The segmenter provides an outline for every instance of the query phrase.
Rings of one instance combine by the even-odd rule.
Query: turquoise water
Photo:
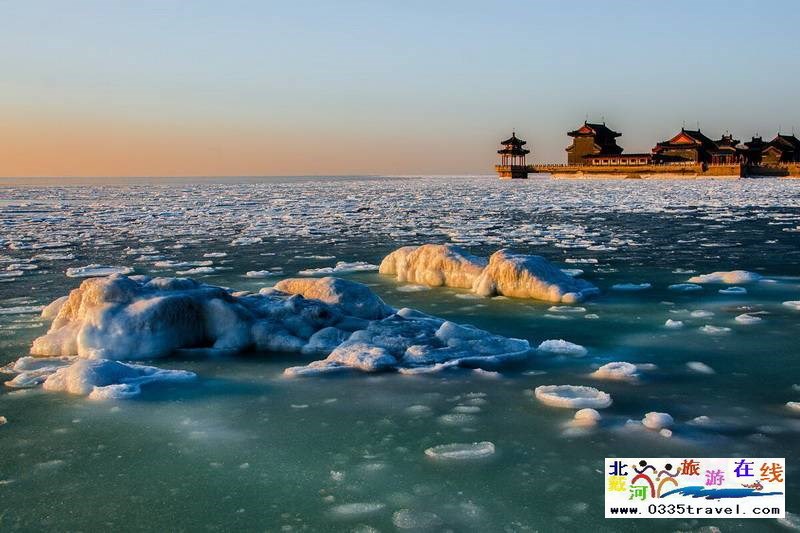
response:
[[[783,180],[699,181],[556,181],[540,179],[511,183],[483,177],[359,178],[148,180],[112,184],[0,183],[0,273],[0,309],[43,305],[79,285],[80,279],[65,277],[65,269],[96,263],[130,267],[143,274],[173,275],[193,267],[156,267],[158,261],[211,261],[214,273],[193,275],[207,283],[252,291],[306,269],[333,266],[338,260],[375,263],[399,245],[450,241],[482,255],[504,246],[544,256],[566,268],[577,268],[604,292],[572,313],[533,301],[482,299],[448,287],[409,293],[392,279],[371,272],[340,275],[366,283],[394,307],[406,306],[509,336],[528,339],[534,346],[547,339],[566,339],[589,349],[582,359],[534,353],[528,361],[490,376],[461,369],[417,377],[386,374],[284,379],[283,369],[312,359],[275,353],[206,360],[168,359],[154,363],[199,374],[197,382],[147,387],[137,400],[100,402],[37,390],[0,390],[0,450],[0,530],[146,530],[395,531],[412,522],[421,529],[463,531],[674,531],[716,526],[726,531],[781,531],[787,528],[775,520],[604,520],[602,467],[604,456],[787,457],[789,512],[798,512],[796,453],[800,439],[800,416],[784,404],[800,400],[800,312],[782,304],[800,299],[800,182]],[[574,411],[549,407],[535,401],[529,391],[542,384],[591,385],[613,395],[599,428],[579,437],[563,432]],[[14,361],[48,328],[36,315],[18,310],[0,314],[0,363]],[[754,271],[769,280],[746,284],[747,294],[720,294],[718,284],[685,294],[667,288],[696,274],[735,269]],[[487,460],[443,464],[427,459],[423,450],[441,443],[491,441],[498,452]],[[592,380],[587,374],[608,361],[655,364],[637,383]],[[676,420],[671,439],[624,426],[651,411],[669,412]],[[629,293],[610,289],[616,283],[650,283],[653,288]],[[763,320],[745,326],[734,319],[747,311]],[[480,411],[452,419],[457,406],[479,407]],[[273,270],[275,277],[247,278],[246,271]],[[691,371],[687,362],[703,362],[714,374]],[[664,328],[666,319],[683,321],[683,329]],[[710,416],[712,424],[691,423],[698,416]],[[704,326],[730,329],[709,333]]]

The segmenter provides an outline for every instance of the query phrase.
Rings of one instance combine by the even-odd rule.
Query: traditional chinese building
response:
[[[739,142],[730,135],[723,135],[721,139],[715,141],[706,136],[699,130],[687,130],[683,127],[680,132],[672,138],[666,141],[660,142],[653,148],[654,161],[663,164],[684,164],[688,163],[720,165],[737,164],[739,156],[736,147]]]
[[[500,163],[494,167],[500,178],[509,179],[526,179],[528,176],[529,168],[526,162],[526,157],[531,151],[523,147],[528,143],[516,137],[515,132],[512,132],[512,136],[508,139],[501,142],[504,147],[496,152],[500,155]]]
[[[777,134],[775,138],[768,142],[763,141],[762,137],[753,137],[751,141],[744,143],[744,147],[739,148],[740,155],[745,162],[751,165],[776,165],[795,162],[800,162],[800,139],[792,135]]]
[[[572,144],[566,148],[567,154],[567,160],[569,165],[576,165],[593,164],[585,158],[591,156],[609,156],[621,154],[623,150],[616,142],[616,138],[621,136],[621,134],[610,129],[604,124],[596,124],[585,122],[582,126],[575,130],[568,132],[568,135],[573,138]]]
[[[800,162],[800,139],[792,135],[788,135],[778,134],[762,151],[761,160],[762,164],[775,164],[795,162]]]

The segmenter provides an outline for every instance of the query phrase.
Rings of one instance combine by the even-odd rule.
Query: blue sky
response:
[[[549,2],[407,2],[103,1],[34,1],[0,3],[0,110],[6,118],[0,126],[0,175],[294,174],[487,172],[494,161],[495,144],[514,128],[532,144],[535,160],[563,162],[566,133],[585,119],[602,120],[624,134],[620,141],[627,151],[647,150],[685,125],[717,136],[728,129],[742,139],[758,132],[766,136],[800,127],[798,47],[800,4],[791,1]]]

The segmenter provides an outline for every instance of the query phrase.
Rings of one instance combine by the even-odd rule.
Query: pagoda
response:
[[[500,164],[495,165],[495,169],[501,179],[527,179],[530,169],[526,163],[526,157],[531,151],[523,147],[528,143],[516,137],[515,132],[512,132],[512,136],[508,139],[501,142],[504,147],[496,152],[500,155]]]

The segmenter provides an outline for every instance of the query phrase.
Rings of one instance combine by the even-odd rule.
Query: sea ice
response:
[[[579,302],[589,296],[598,294],[599,290],[592,284],[582,279],[569,276],[563,273],[559,268],[540,256],[518,254],[505,250],[501,250],[491,255],[487,266],[476,280],[473,289],[477,294],[484,296],[502,295],[517,298],[529,298],[553,302],[570,303]]]
[[[91,264],[86,266],[69,268],[65,272],[67,277],[77,278],[84,277],[96,277],[109,276],[115,274],[129,274],[133,272],[132,267],[122,266],[107,266],[96,264]]]
[[[41,356],[76,356],[89,359],[142,359],[166,356],[178,349],[207,348],[232,353],[254,349],[325,355],[326,359],[285,371],[289,375],[305,375],[349,368],[371,371],[399,368],[434,368],[438,365],[476,367],[497,365],[526,357],[530,349],[527,341],[497,336],[470,326],[462,326],[408,309],[395,312],[363,284],[335,278],[302,278],[282,280],[273,288],[262,289],[259,294],[235,293],[186,278],[155,278],[115,276],[87,279],[65,299],[58,299],[42,313],[55,316],[49,332],[34,341],[30,353]]]
[[[786,403],[786,407],[792,411],[796,412],[800,412],[800,402],[799,402],[790,401]]]
[[[711,335],[719,335],[727,333],[731,331],[731,328],[719,326],[707,325],[702,326],[698,329],[704,333]]]
[[[300,295],[307,299],[318,300],[325,303],[338,306],[343,313],[354,317],[371,320],[385,318],[393,312],[392,308],[387,305],[365,285],[347,280],[331,277],[309,279],[303,278],[293,278],[281,280],[275,285],[275,289],[284,293]]]
[[[587,427],[596,426],[602,418],[600,414],[597,410],[590,408],[586,408],[576,411],[573,420],[569,421],[569,426],[574,427]]]
[[[60,299],[46,308],[43,314],[55,315],[49,331],[32,343],[31,354],[42,356],[78,356],[85,359],[141,359],[161,357],[181,349],[202,348],[229,353],[237,353],[252,349],[328,355],[326,359],[286,370],[286,375],[309,375],[350,368],[373,372],[385,369],[440,369],[446,366],[491,367],[527,357],[531,347],[526,340],[504,338],[470,326],[460,325],[408,309],[395,312],[364,284],[335,278],[298,278],[282,280],[273,288],[262,289],[259,294],[235,293],[186,278],[159,278],[114,276],[86,280],[65,299]]]
[[[721,294],[732,295],[736,295],[747,294],[747,289],[743,287],[733,286],[735,287],[731,287],[723,289],[719,289],[718,292]]]
[[[689,278],[688,283],[710,283],[739,284],[754,282],[760,280],[762,276],[756,273],[742,270],[735,270],[733,271],[719,271],[708,274],[699,275]]]
[[[263,278],[271,276],[281,275],[281,271],[261,270],[256,271],[247,271],[244,277],[253,278]]]
[[[696,361],[691,361],[686,363],[687,368],[692,371],[697,373],[706,374],[714,374],[715,372],[713,368],[702,362]]]
[[[189,275],[194,275],[213,274],[218,270],[214,267],[210,266],[198,266],[200,267],[195,267],[185,270],[179,270],[175,273],[182,276]]]
[[[400,509],[393,514],[392,518],[392,522],[397,529],[404,530],[428,531],[438,529],[442,524],[441,518],[433,512],[413,510],[411,509]]]
[[[41,312],[44,308],[44,306],[15,306],[13,307],[0,307],[0,315],[9,315],[32,314],[36,314]]]
[[[323,275],[358,272],[372,271],[376,271],[379,267],[376,265],[360,261],[354,262],[346,262],[338,261],[334,267],[326,267],[302,270],[298,272],[299,275],[308,276]]]
[[[408,246],[400,248],[392,252],[384,258],[380,265],[379,270],[381,274],[397,276],[398,281],[421,284],[431,286],[445,286],[459,288],[472,289],[474,282],[483,270],[487,262],[485,258],[474,256],[457,247],[450,245],[425,244],[420,246]]]
[[[541,342],[537,348],[538,351],[562,355],[566,355],[576,357],[583,357],[589,352],[585,347],[562,339],[551,339]]]
[[[760,317],[745,313],[739,315],[735,317],[735,321],[741,324],[750,325],[758,323],[762,321]]]
[[[649,289],[653,286],[649,283],[621,283],[619,284],[615,284],[611,287],[612,290],[625,291],[637,291]]]
[[[534,392],[535,397],[541,402],[547,405],[555,407],[580,409],[585,408],[595,408],[593,409],[606,408],[612,404],[612,400],[609,394],[592,387],[571,385],[544,385],[536,388]]]
[[[679,320],[667,319],[664,325],[666,328],[673,329],[678,329],[683,327],[684,323],[683,322]]]
[[[330,512],[334,515],[342,517],[351,517],[371,514],[379,511],[385,508],[385,504],[376,502],[359,502],[355,503],[343,504],[331,508]]]
[[[590,375],[595,379],[628,381],[634,381],[639,378],[638,369],[634,364],[626,362],[611,362],[602,366]]]
[[[783,306],[789,307],[789,308],[800,311],[800,301],[783,301]]]
[[[410,285],[405,285],[397,287],[396,290],[400,292],[419,292],[423,291],[430,290],[430,287],[423,285],[408,284]]]
[[[599,292],[591,283],[570,276],[540,256],[516,254],[506,250],[497,251],[488,259],[471,255],[456,246],[427,244],[418,247],[407,246],[394,251],[382,260],[379,273],[395,276],[401,281],[428,285],[470,289],[477,294],[484,297],[501,296],[538,299],[553,302],[574,303]]]
[[[660,430],[668,428],[672,426],[674,422],[673,417],[667,413],[657,412],[648,412],[642,420],[642,424],[649,429]]]
[[[141,386],[148,383],[167,381],[184,381],[196,378],[194,373],[181,370],[166,370],[144,365],[122,363],[118,361],[77,359],[72,364],[59,368],[44,381],[43,388],[50,391],[61,391],[86,396],[90,399],[125,399],[138,395],[141,391]]]
[[[668,289],[671,290],[681,292],[691,292],[703,290],[703,286],[691,283],[680,283],[678,284],[673,284],[668,286]]]
[[[482,442],[445,444],[432,447],[425,450],[425,455],[433,459],[456,460],[466,460],[483,458],[495,454],[495,445],[487,441]]]

